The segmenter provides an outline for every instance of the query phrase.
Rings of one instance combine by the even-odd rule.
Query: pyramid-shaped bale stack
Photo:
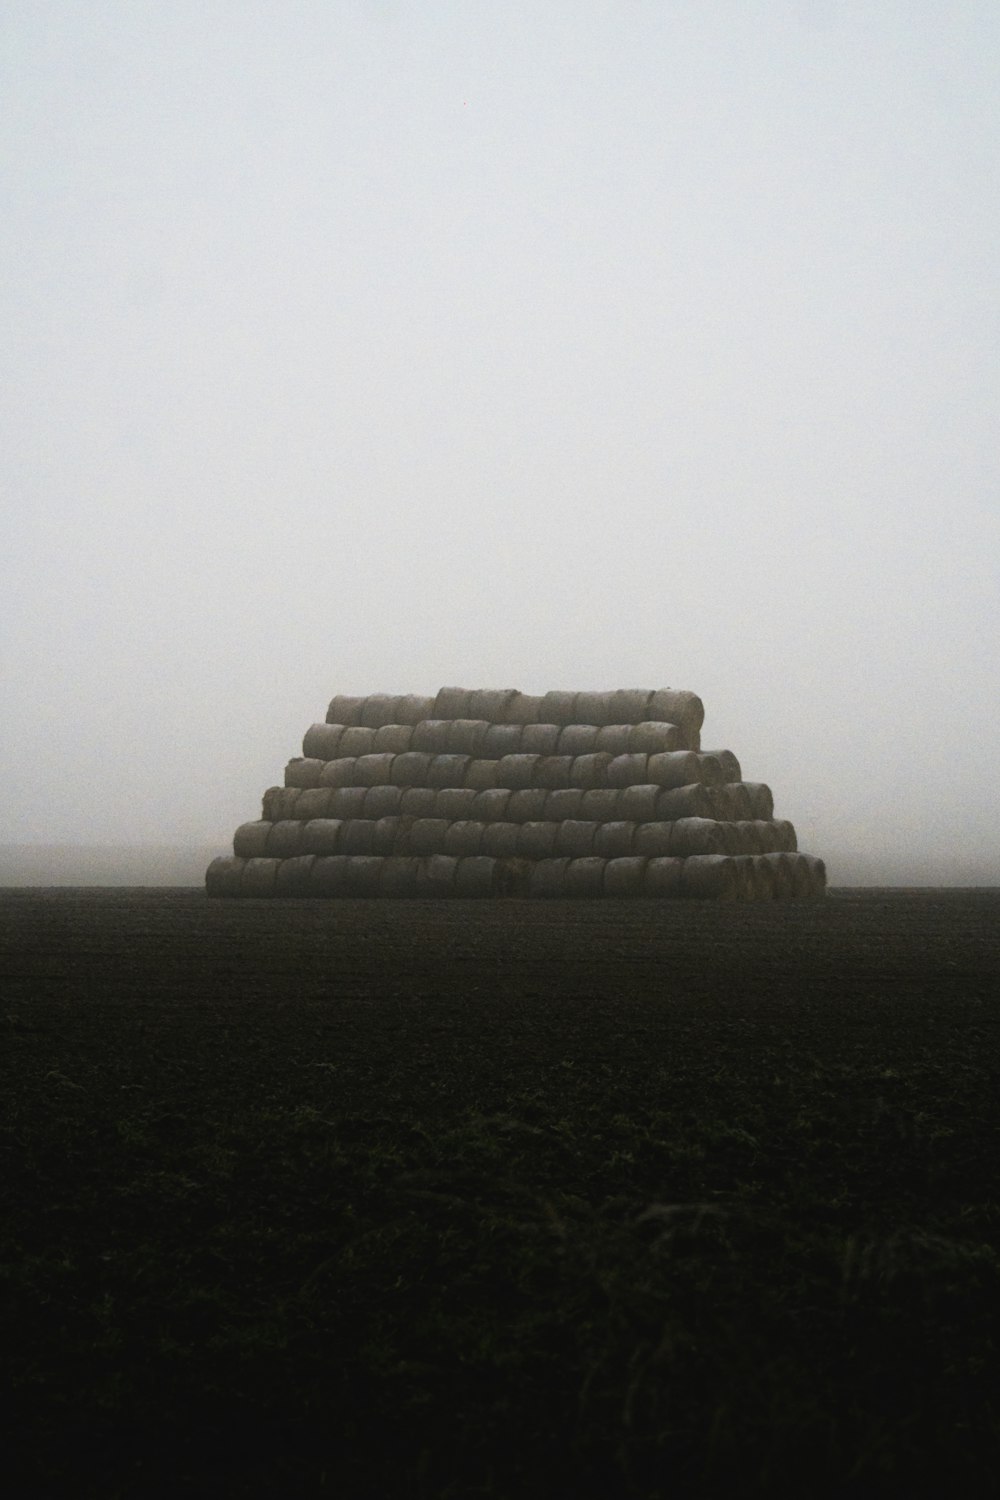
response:
[[[702,751],[699,740],[705,711],[698,695],[681,690],[554,691],[538,696],[510,690],[443,688],[435,697],[378,695],[333,698],[325,720],[306,731],[302,756],[288,762],[283,785],[265,792],[261,819],[238,828],[232,856],[215,859],[205,875],[208,895],[235,897],[632,897],[746,900],[820,897],[827,883],[822,859],[798,852],[793,824],[774,817],[773,797],[766,784],[743,782],[738,758],[729,750]]]

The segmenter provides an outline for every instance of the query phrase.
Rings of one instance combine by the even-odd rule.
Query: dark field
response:
[[[950,1494],[994,1494],[1000,1449],[1000,893],[993,891],[842,891],[806,904],[210,902],[197,890],[69,890],[0,892],[5,1077],[0,1247],[5,1403],[12,1422],[2,1461],[18,1496],[346,1496],[469,1497],[900,1494],[942,1484]]]

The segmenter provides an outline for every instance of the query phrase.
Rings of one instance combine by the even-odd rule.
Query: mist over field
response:
[[[5,794],[0,883],[155,883],[225,851],[334,693],[433,692],[443,684],[547,689],[675,686],[701,694],[704,746],[733,748],[748,780],[766,781],[804,849],[826,859],[831,884],[1000,884],[996,768],[1000,546],[998,459],[1000,12],[992,3],[869,3],[521,0],[288,0],[10,0],[0,8],[0,304],[4,350],[0,435],[3,553],[0,767]]]

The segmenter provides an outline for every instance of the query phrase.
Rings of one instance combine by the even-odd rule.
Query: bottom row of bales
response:
[[[214,859],[206,874],[208,896],[258,898],[278,897],[309,898],[365,897],[430,898],[484,898],[500,896],[565,898],[634,897],[727,900],[815,899],[824,896],[827,874],[822,860],[803,853],[773,852],[764,854],[602,858],[598,857],[560,857],[535,860],[466,856],[301,855],[286,859],[232,856]]]

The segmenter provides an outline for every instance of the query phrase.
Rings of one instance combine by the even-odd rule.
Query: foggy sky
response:
[[[757,0],[510,0],[0,0],[0,305],[3,333],[0,445],[4,545],[2,725],[3,842],[228,845],[335,692],[433,692],[443,684],[546,689],[681,686],[705,699],[704,745],[731,747],[837,883],[1000,883],[998,769],[1000,506],[998,463],[1000,11],[993,0]]]

